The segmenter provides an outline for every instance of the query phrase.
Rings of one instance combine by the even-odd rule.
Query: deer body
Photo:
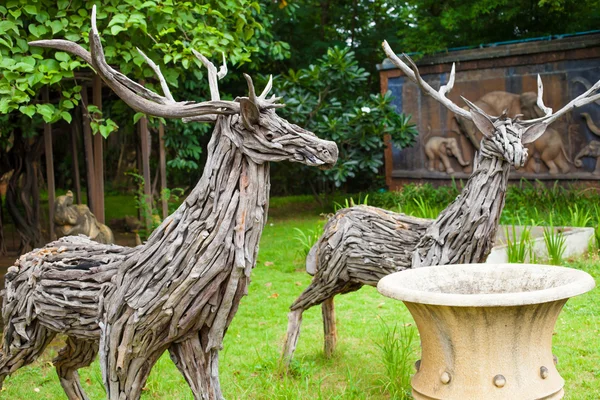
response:
[[[484,262],[492,248],[504,204],[510,169],[523,167],[527,160],[527,144],[532,143],[544,133],[547,126],[561,115],[577,107],[599,99],[600,81],[555,113],[544,105],[542,80],[538,75],[538,95],[536,104],[543,114],[540,118],[522,121],[518,115],[513,119],[507,117],[506,112],[498,117],[487,115],[482,109],[465,99],[469,112],[444,97],[454,86],[454,65],[447,84],[436,91],[422,79],[415,64],[406,56],[407,66],[384,41],[383,47],[389,59],[411,80],[418,84],[425,93],[433,97],[455,114],[474,123],[483,136],[473,172],[459,196],[433,221],[425,221],[368,207],[361,206],[339,211],[326,225],[323,234],[312,250],[307,262],[307,271],[315,271],[313,281],[290,307],[287,335],[282,356],[286,365],[290,362],[296,347],[304,310],[322,303],[325,335],[325,355],[331,355],[336,343],[335,317],[333,299],[335,295],[358,290],[364,285],[375,286],[383,276],[409,268],[443,265]],[[394,225],[387,221],[402,219],[403,223]],[[389,247],[395,249],[392,257],[387,257]]]
[[[338,157],[335,143],[323,140],[276,115],[277,98],[266,99],[271,80],[260,96],[256,96],[251,79],[246,75],[250,95],[231,101],[220,101],[216,79],[225,75],[225,65],[220,72],[202,55],[195,53],[208,70],[212,101],[201,103],[174,101],[157,66],[147,59],[161,80],[164,96],[151,92],[113,69],[106,63],[96,26],[94,5],[90,38],[90,53],[74,43],[60,40],[38,41],[31,45],[61,49],[76,54],[92,65],[110,87],[134,109],[153,115],[216,123],[209,145],[207,161],[200,181],[177,211],[166,219],[153,233],[146,244],[133,248],[95,243],[84,237],[67,237],[22,256],[7,273],[3,312],[5,326],[3,351],[0,357],[0,385],[7,375],[35,360],[57,333],[67,334],[67,344],[54,361],[62,386],[70,400],[87,398],[80,384],[77,369],[90,365],[98,352],[108,400],[137,400],[153,365],[166,349],[190,386],[196,399],[222,399],[218,371],[218,355],[226,331],[247,288],[267,215],[269,190],[269,162],[286,160],[324,167],[333,165]]]

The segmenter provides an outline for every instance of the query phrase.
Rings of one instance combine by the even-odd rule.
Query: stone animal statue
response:
[[[596,158],[596,165],[594,171],[591,173],[595,175],[600,175],[600,141],[592,140],[594,141],[589,142],[586,146],[579,151],[574,160],[575,167],[581,168],[583,165],[581,159],[585,157],[591,157]]]
[[[465,167],[469,165],[470,163],[464,160],[456,138],[448,137],[433,136],[428,139],[424,147],[426,155],[428,159],[428,167],[429,171],[436,171],[436,165],[439,161],[439,171],[443,172],[446,171],[449,175],[455,172],[450,163],[449,157],[455,157],[461,166]]]
[[[226,75],[225,65],[219,70],[200,53],[194,52],[208,70],[211,101],[199,102],[174,100],[158,67],[150,60],[146,60],[160,78],[163,95],[152,92],[114,69],[106,62],[96,24],[96,10],[93,6],[89,52],[75,43],[64,40],[41,40],[29,44],[73,53],[89,64],[112,90],[136,111],[159,117],[210,122],[216,124],[207,149],[207,160],[200,181],[176,212],[164,220],[144,245],[131,248],[96,243],[84,237],[66,237],[21,257],[7,274],[2,314],[4,321],[4,343],[0,360],[0,383],[8,375],[37,358],[56,334],[67,335],[67,344],[53,361],[68,399],[87,399],[79,380],[77,369],[90,365],[98,352],[107,399],[112,400],[138,400],[150,371],[160,356],[167,351],[191,388],[195,399],[222,399],[218,370],[218,357],[226,331],[247,291],[251,272],[255,265],[259,241],[267,216],[270,183],[269,162],[287,160],[317,167],[330,167],[336,162],[338,151],[335,143],[323,140],[278,116],[274,110],[282,106],[276,97],[266,98],[272,86],[271,79],[260,96],[256,94],[251,78],[245,75],[250,95],[231,101],[220,100],[217,79]]]
[[[510,169],[524,167],[528,154],[526,145],[532,143],[542,135],[549,124],[571,109],[599,99],[600,81],[583,94],[555,113],[542,102],[543,86],[539,76],[537,106],[545,113],[542,117],[528,120],[514,119],[506,115],[490,116],[479,107],[465,99],[469,112],[451,102],[445,96],[454,85],[454,66],[447,84],[436,91],[421,78],[415,64],[405,55],[408,65],[393,52],[385,41],[383,47],[389,59],[410,79],[417,83],[424,92],[437,100],[452,112],[474,123],[483,136],[473,172],[459,196],[434,220],[425,220],[368,206],[358,206],[340,210],[326,223],[323,233],[307,258],[307,271],[314,271],[314,279],[291,306],[288,316],[288,328],[282,356],[285,363],[290,362],[298,340],[303,312],[307,309],[322,303],[325,337],[325,355],[331,354],[336,344],[335,318],[333,296],[354,291],[365,285],[375,286],[383,276],[410,268],[440,265],[483,262],[492,248],[504,204]]]
[[[54,219],[55,231],[58,238],[66,236],[76,236],[82,234],[97,242],[107,244],[114,243],[114,237],[111,229],[104,224],[100,223],[89,209],[87,205],[73,205],[73,193],[69,190],[65,195],[56,197],[54,212]]]
[[[542,117],[544,113],[537,104],[537,95],[533,92],[526,92],[520,95],[506,92],[496,91],[486,94],[474,103],[489,115],[499,115],[506,111],[508,117],[515,118],[519,115],[526,120]],[[553,175],[561,173],[565,174],[570,171],[572,162],[565,149],[560,133],[552,128],[548,127],[545,134],[534,143],[527,145],[530,158],[525,167],[527,171],[539,173],[539,167],[534,165],[535,159],[539,159],[547,166],[549,174]],[[455,117],[460,130],[469,139],[477,150],[481,141],[481,134],[473,122],[457,114]]]

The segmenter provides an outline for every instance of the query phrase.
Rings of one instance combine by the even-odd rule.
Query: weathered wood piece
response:
[[[83,58],[124,101],[137,111],[157,116],[215,122],[215,127],[207,151],[207,161],[200,181],[181,206],[156,229],[145,244],[134,248],[98,244],[83,237],[67,237],[21,257],[7,274],[3,311],[5,326],[3,351],[0,360],[0,384],[8,374],[35,360],[56,333],[66,334],[70,339],[56,361],[57,371],[69,400],[86,398],[78,381],[77,369],[90,363],[98,350],[108,400],[138,399],[155,361],[167,350],[190,386],[196,399],[222,399],[218,371],[218,354],[226,331],[248,286],[251,271],[255,265],[259,240],[266,220],[269,194],[269,162],[288,160],[321,167],[334,165],[338,152],[335,143],[323,140],[275,115],[278,99],[266,97],[272,86],[271,80],[260,96],[256,96],[251,78],[246,75],[250,95],[231,101],[219,100],[217,80],[225,75],[226,67],[219,72],[206,58],[197,55],[207,68],[211,91],[211,102],[176,102],[170,94],[157,66],[150,62],[160,79],[164,96],[152,92],[111,68],[105,61],[96,25],[93,7],[90,53],[75,43],[62,40],[36,41],[32,45],[69,51]]]
[[[323,303],[325,339],[325,354],[330,355],[335,345],[335,320],[333,301],[335,295],[358,290],[364,285],[375,286],[383,276],[410,268],[429,266],[484,262],[491,250],[504,204],[510,167],[524,167],[528,157],[526,145],[535,141],[544,133],[548,125],[562,115],[576,107],[593,102],[600,98],[600,81],[555,113],[543,104],[543,86],[539,77],[536,104],[545,116],[529,120],[511,119],[505,114],[495,118],[464,98],[470,111],[460,108],[444,96],[452,89],[454,81],[454,66],[447,85],[436,91],[420,77],[417,67],[406,54],[407,66],[384,41],[383,46],[388,58],[410,78],[418,84],[425,93],[433,97],[457,115],[473,122],[483,135],[473,172],[459,196],[434,220],[423,220],[367,206],[360,206],[339,210],[326,224],[323,234],[307,258],[307,271],[314,273],[313,281],[291,306],[288,318],[288,329],[282,357],[285,364],[289,364],[296,348],[303,312],[310,307]]]

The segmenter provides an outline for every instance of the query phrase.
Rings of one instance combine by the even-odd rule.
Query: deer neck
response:
[[[164,310],[188,310],[178,323],[174,315],[169,334],[169,338],[178,337],[191,329],[200,329],[207,320],[198,316],[206,312],[205,318],[216,318],[211,329],[216,330],[211,337],[217,340],[229,323],[229,312],[234,313],[241,297],[245,294],[251,270],[255,265],[259,242],[266,218],[270,183],[268,163],[258,164],[242,153],[234,143],[237,137],[231,129],[238,125],[235,116],[222,116],[217,118],[216,126],[209,144],[207,161],[200,181],[176,212],[169,216],[152,234],[145,245],[120,270],[115,296],[121,296],[140,318],[158,307]],[[219,308],[219,315],[215,316],[209,312],[211,305],[227,302],[229,309]],[[212,297],[208,298],[198,295],[205,289],[212,293]],[[223,287],[219,290],[208,290],[209,287]],[[126,281],[135,283],[125,288]],[[137,279],[127,279],[128,275]]]
[[[477,263],[484,262],[494,243],[501,213],[505,203],[505,196],[510,168],[510,164],[502,158],[479,154],[477,165],[461,193],[438,217],[427,230],[417,246],[413,255],[413,267],[467,263]]]

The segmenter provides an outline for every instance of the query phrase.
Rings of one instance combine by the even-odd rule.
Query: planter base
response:
[[[414,400],[446,400],[446,399],[430,397],[419,392],[413,389],[412,391],[412,395]],[[533,399],[536,400],[559,400],[563,398],[564,396],[564,391],[562,388],[557,392],[555,393],[545,397],[537,399]],[[462,399],[465,400],[470,400],[468,399]]]

